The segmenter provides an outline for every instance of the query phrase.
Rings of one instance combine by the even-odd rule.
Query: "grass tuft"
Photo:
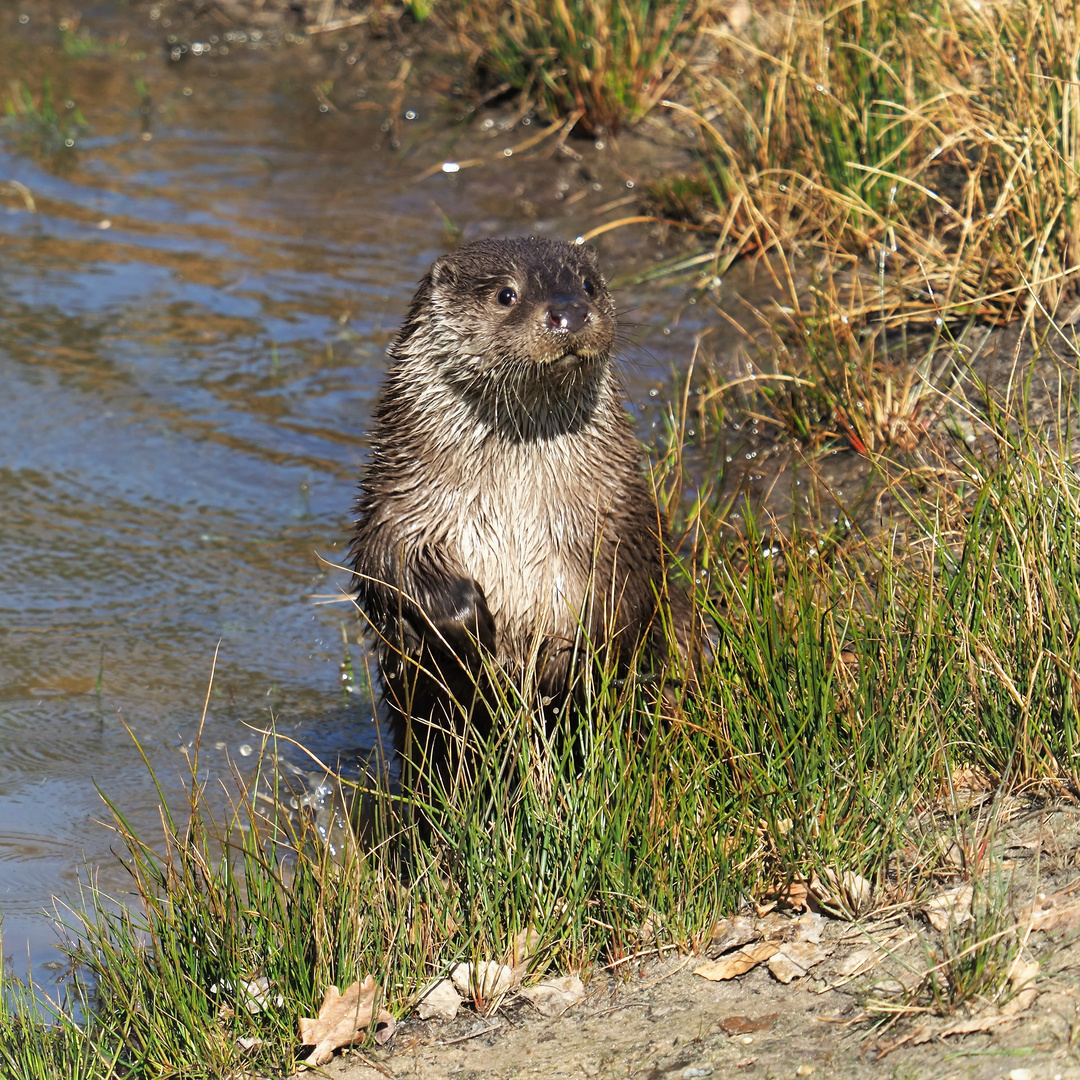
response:
[[[509,4],[475,0],[458,10],[458,34],[465,53],[498,86],[518,92],[528,106],[537,106],[547,115],[572,114],[581,128],[593,134],[616,133],[624,124],[644,117],[663,97],[691,54],[706,10],[691,0],[591,0],[572,5],[563,0],[514,0]]]

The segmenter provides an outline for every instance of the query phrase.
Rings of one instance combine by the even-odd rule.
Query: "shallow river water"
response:
[[[0,907],[5,958],[46,983],[56,934],[43,912],[57,897],[75,900],[88,866],[122,900],[126,885],[99,790],[149,835],[155,829],[157,796],[134,735],[170,798],[179,794],[217,647],[220,651],[201,750],[211,779],[259,749],[259,731],[272,723],[327,758],[373,744],[371,706],[341,693],[346,634],[357,662],[356,621],[340,597],[348,577],[322,564],[343,558],[368,418],[389,341],[420,275],[451,242],[448,224],[467,236],[532,231],[570,238],[633,207],[596,210],[627,195],[635,175],[591,145],[453,173],[425,170],[462,150],[451,142],[464,129],[469,153],[495,156],[536,129],[455,125],[418,99],[394,149],[383,122],[393,90],[350,41],[283,43],[274,51],[226,38],[174,60],[162,14],[117,2],[86,5],[79,19],[68,6],[0,0],[0,96],[15,112],[0,124]],[[651,284],[618,292],[636,327],[623,372],[633,401],[663,400],[672,369],[686,365],[698,325],[682,306],[681,286]],[[630,276],[665,254],[641,231],[601,238],[603,260]]]

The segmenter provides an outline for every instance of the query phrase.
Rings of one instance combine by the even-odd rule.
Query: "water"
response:
[[[593,148],[496,162],[502,148],[530,134],[456,125],[419,96],[396,150],[383,126],[377,65],[349,64],[333,42],[169,60],[165,27],[120,3],[101,3],[63,32],[61,8],[0,0],[0,98],[26,86],[37,101],[31,114],[0,128],[0,862],[3,951],[17,969],[47,982],[55,934],[43,912],[58,897],[74,901],[89,866],[102,887],[123,899],[127,885],[99,789],[148,837],[158,826],[158,797],[136,743],[145,751],[169,797],[179,798],[215,655],[220,650],[201,748],[210,781],[257,757],[261,731],[272,723],[328,759],[372,746],[375,730],[369,702],[341,694],[341,664],[362,661],[355,618],[341,598],[348,576],[329,565],[344,557],[369,413],[389,342],[423,270],[450,243],[447,222],[469,235],[531,231],[568,237],[634,208],[594,211],[626,193],[626,165]],[[689,358],[700,323],[691,308],[671,327],[682,300],[680,285],[649,285],[617,295],[644,344],[629,350],[624,374],[633,400],[646,401]],[[639,230],[605,235],[599,243],[605,265],[637,271],[665,252]],[[432,163],[481,155],[491,160],[483,167],[419,178]],[[337,102],[350,97],[358,107],[320,112],[318,86],[330,70]],[[40,123],[44,96],[61,119]]]

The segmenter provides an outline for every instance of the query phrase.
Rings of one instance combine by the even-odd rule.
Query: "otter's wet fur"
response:
[[[545,239],[517,238],[477,240],[437,260],[419,286],[403,327],[389,350],[390,364],[376,408],[370,462],[362,478],[352,556],[359,606],[378,635],[380,666],[397,746],[414,765],[446,758],[468,722],[482,738],[490,728],[490,711],[477,705],[477,683],[486,662],[501,665],[528,699],[557,703],[568,693],[584,629],[601,659],[623,666],[648,634],[659,649],[663,636],[657,598],[668,594],[664,531],[611,361],[615,338],[615,309],[592,248]],[[673,589],[674,622],[686,632],[691,622],[687,598]]]

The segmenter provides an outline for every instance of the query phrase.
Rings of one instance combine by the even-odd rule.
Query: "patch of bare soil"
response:
[[[643,959],[614,973],[594,971],[580,1000],[567,1008],[557,995],[510,991],[495,1011],[484,1017],[464,1003],[452,1021],[403,1017],[385,1048],[347,1050],[324,1067],[324,1074],[339,1080],[398,1078],[624,1077],[651,1080],[700,1077],[971,1078],[975,1080],[1080,1080],[1080,816],[1074,807],[1061,805],[1020,810],[998,844],[992,868],[979,876],[963,868],[964,850],[980,847],[959,841],[952,850],[956,871],[902,910],[844,919],[813,912],[740,916],[717,924],[705,955]],[[994,953],[992,936],[1007,944],[993,989],[947,1013],[927,1008],[928,996],[919,992],[930,968],[972,957],[979,943]],[[977,897],[989,897],[998,919],[993,930],[970,922],[971,914],[986,919]],[[860,888],[847,881],[846,898],[857,902]]]

